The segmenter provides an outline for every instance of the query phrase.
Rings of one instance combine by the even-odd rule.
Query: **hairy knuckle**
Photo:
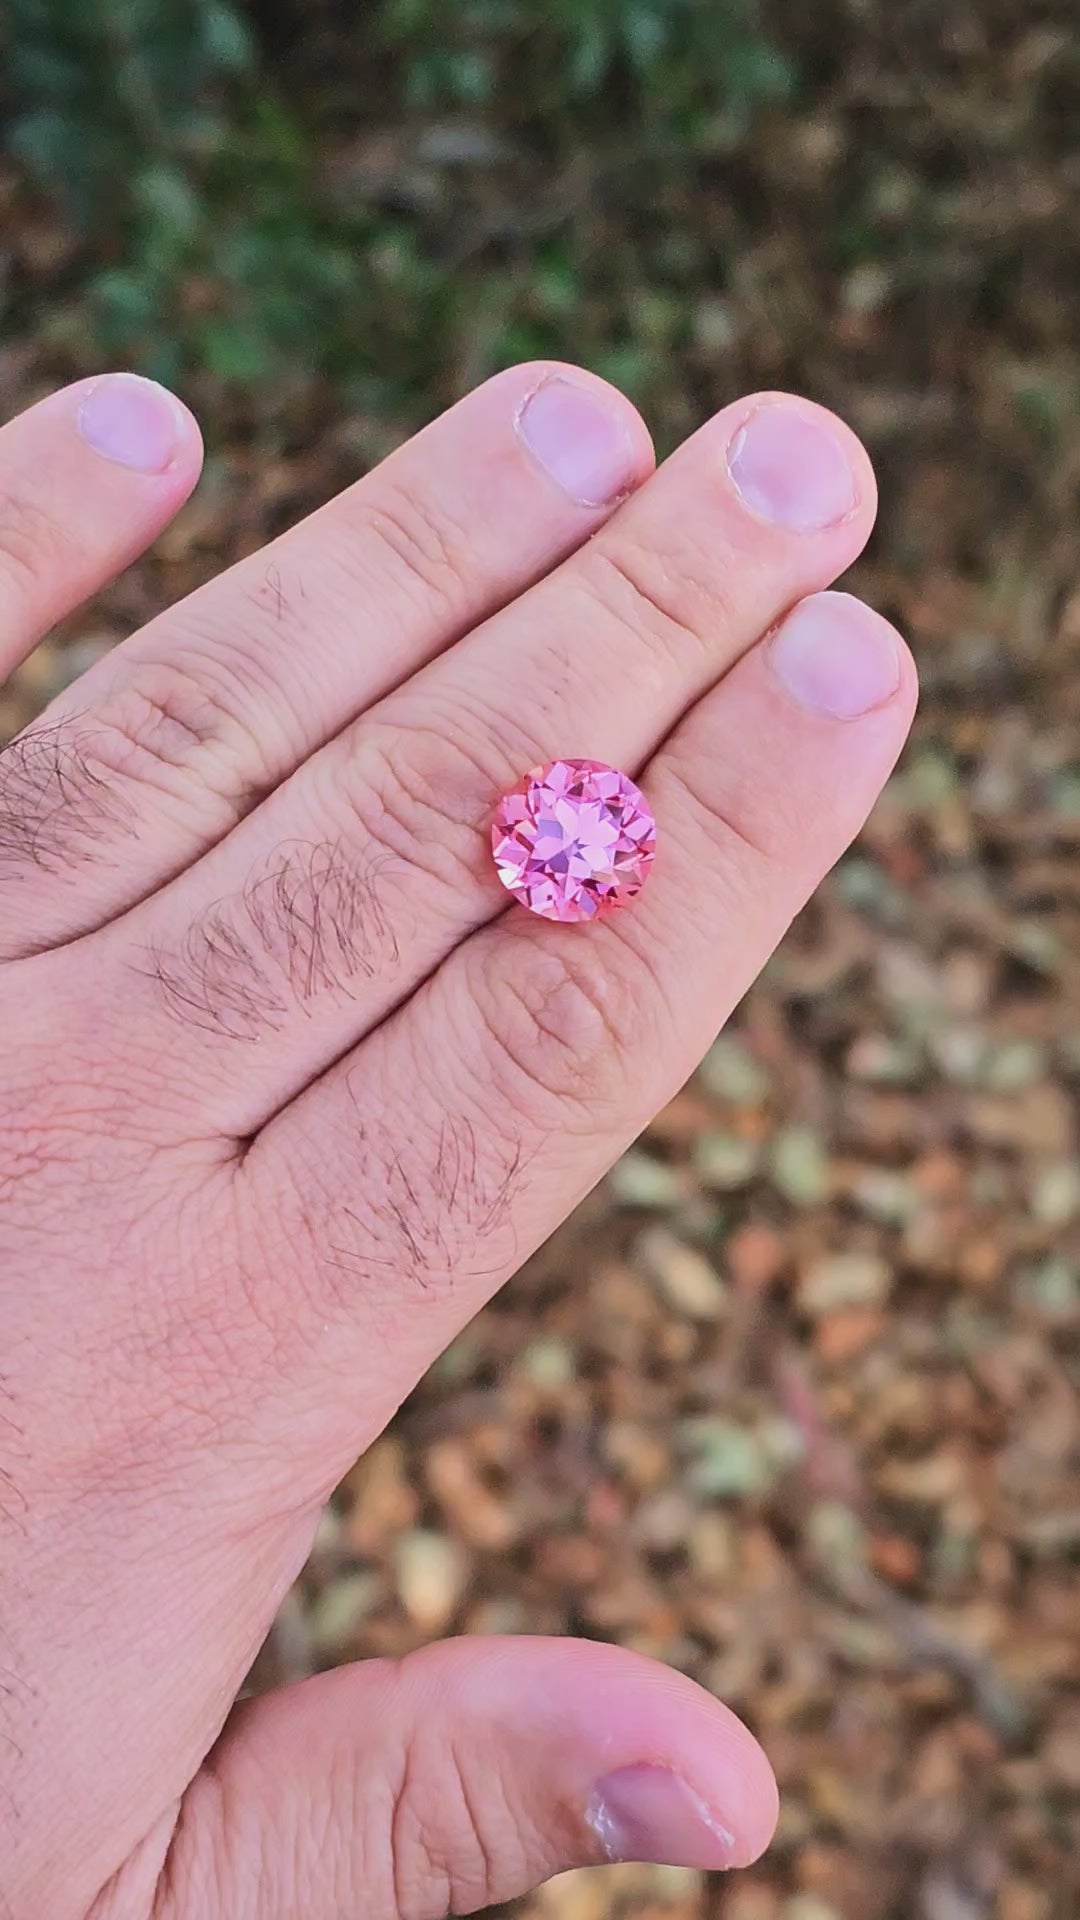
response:
[[[141,800],[148,790],[166,796],[174,807],[210,796],[234,800],[240,787],[238,730],[213,691],[190,674],[168,665],[143,666],[92,710],[36,723],[15,738],[0,755],[0,872],[32,865],[54,871],[102,851],[109,858],[117,839],[132,838],[142,829]]]
[[[80,853],[92,849],[99,839],[132,829],[127,798],[105,779],[94,758],[85,722],[70,720],[57,723],[38,723],[16,737],[0,754],[0,877],[32,865],[47,870],[59,868]]]
[[[466,1115],[429,1109],[413,1094],[408,1113],[381,1111],[378,1096],[357,1066],[347,1074],[340,1128],[353,1172],[344,1192],[339,1176],[329,1172],[317,1134],[295,1143],[285,1165],[275,1166],[268,1190],[256,1175],[252,1234],[268,1233],[276,1252],[270,1270],[281,1266],[281,1248],[289,1249],[290,1288],[306,1294],[306,1312],[316,1302],[319,1315],[339,1314],[353,1323],[361,1303],[374,1339],[390,1351],[400,1333],[401,1317],[472,1276],[502,1273],[515,1263],[514,1221],[520,1193],[528,1179],[528,1163],[520,1135],[505,1119],[498,1128],[477,1127]]]
[[[641,1027],[641,991],[645,980],[635,981],[619,950],[602,950],[600,941],[544,947],[523,941],[521,953],[501,947],[497,966],[491,967],[490,955],[472,969],[471,990],[485,1034],[484,1066],[501,1098],[536,1126],[579,1108],[589,1117],[617,1094],[622,1062]]]
[[[168,1011],[181,1022],[231,1039],[254,1040],[285,1025],[295,1009],[326,995],[348,999],[358,978],[367,978],[397,958],[397,939],[382,906],[377,874],[335,842],[284,841],[251,870],[243,887],[199,913],[178,940],[151,942],[141,967],[156,982]]]

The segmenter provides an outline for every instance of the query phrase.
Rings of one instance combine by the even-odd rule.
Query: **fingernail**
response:
[[[741,426],[728,448],[727,462],[732,481],[745,504],[763,519],[789,530],[806,533],[823,530],[844,520],[856,506],[855,480],[841,443],[819,419],[781,402],[760,405]]]
[[[633,486],[640,465],[624,419],[596,392],[552,376],[530,395],[516,417],[516,430],[534,459],[554,483],[575,503],[589,508],[610,505]]]
[[[112,462],[145,474],[163,473],[171,464],[180,443],[183,417],[178,404],[167,390],[152,380],[128,372],[104,376],[92,386],[83,399],[78,416],[78,431],[89,446]]]
[[[646,1763],[623,1767],[600,1780],[589,1805],[588,1820],[610,1861],[630,1861],[682,1866],[704,1870],[727,1868],[735,1862],[735,1837],[716,1819],[699,1795],[674,1771]]]
[[[799,703],[811,713],[852,720],[882,705],[895,693],[900,681],[901,664],[898,638],[890,624],[852,596],[841,593],[822,593],[804,601],[784,620],[768,641],[769,658],[776,674]]]

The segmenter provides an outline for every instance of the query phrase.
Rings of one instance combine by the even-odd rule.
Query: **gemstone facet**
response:
[[[496,868],[502,883],[525,907],[544,918],[565,922],[589,921],[602,911],[626,904],[643,886],[655,852],[655,820],[639,788],[617,769],[590,759],[557,759],[534,770],[498,804],[492,828],[492,845]]]

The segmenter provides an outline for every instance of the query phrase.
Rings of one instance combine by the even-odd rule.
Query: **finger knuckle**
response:
[[[256,1040],[287,1025],[298,1010],[321,998],[350,999],[357,982],[397,962],[398,948],[393,925],[383,908],[377,875],[334,842],[283,841],[252,867],[242,887],[206,905],[179,936],[151,941],[145,950],[142,971],[155,982],[167,1012],[179,1022],[230,1040]]]
[[[483,964],[473,964],[470,988],[484,1032],[483,1060],[485,1076],[496,1097],[534,1125],[564,1124],[576,1111],[587,1125],[617,1096],[622,1076],[621,1064],[646,1023],[647,980],[630,969],[621,948],[596,939],[547,947],[525,940],[500,942],[494,966],[489,952]]]
[[[754,769],[739,770],[731,763],[719,771],[713,757],[671,749],[670,771],[678,780],[684,813],[710,848],[713,872],[728,875],[741,888],[748,888],[757,876],[762,880],[806,838],[807,822],[804,811],[796,806],[781,785],[763,793]]]
[[[512,1778],[490,1753],[457,1742],[445,1721],[430,1730],[413,1728],[396,1777],[388,1837],[390,1861],[387,1879],[393,1884],[394,1910],[404,1920],[420,1920],[434,1912],[470,1913],[522,1891],[542,1870],[543,1847],[537,1844],[536,1828],[517,1801]]]
[[[471,744],[469,728],[449,716],[444,727],[433,717],[414,722],[403,717],[364,727],[348,757],[347,800],[353,823],[369,848],[377,848],[381,855],[442,885],[458,904],[476,889],[488,852],[488,825],[499,789],[497,778],[480,748]]]
[[[433,605],[441,614],[453,616],[460,606],[469,564],[462,539],[444,506],[429,501],[422,492],[408,492],[396,484],[384,481],[377,496],[363,503],[360,513],[361,525],[378,552],[388,557],[397,583],[415,595],[429,614]]]
[[[0,877],[17,875],[31,865],[53,872],[105,838],[134,830],[128,798],[105,778],[92,750],[92,734],[81,721],[36,724],[15,738],[0,754]]]
[[[0,755],[0,871],[34,865],[54,872],[101,851],[109,856],[117,839],[135,837],[143,827],[142,805],[148,793],[165,797],[174,808],[205,809],[208,800],[237,802],[240,780],[239,729],[214,689],[183,670],[164,665],[140,667],[91,711],[36,723],[15,738]],[[255,798],[247,782],[242,805]]]
[[[40,590],[41,581],[63,565],[68,551],[68,537],[60,524],[26,494],[0,491],[0,586],[18,604],[30,601]]]
[[[222,688],[207,676],[192,669],[157,661],[139,663],[88,721],[87,743],[97,765],[140,788],[153,787],[173,793],[195,789],[233,797],[239,765],[250,761],[247,737]]]
[[[632,545],[628,540],[596,542],[581,555],[581,581],[588,596],[602,607],[605,613],[684,665],[702,652],[715,656],[718,636],[730,625],[730,609],[718,567],[688,551],[668,556],[660,546]]]
[[[372,1345],[391,1354],[409,1318],[474,1279],[502,1272],[515,1263],[515,1219],[520,1197],[529,1183],[529,1154],[512,1116],[504,1114],[498,1127],[475,1123],[468,1115],[428,1108],[418,1071],[403,1073],[409,1088],[406,1108],[383,1109],[384,1098],[356,1066],[343,1077],[336,1129],[351,1172],[343,1184],[339,1162],[327,1163],[324,1142],[315,1130],[294,1141],[290,1155],[270,1172],[254,1171],[253,1184],[244,1187],[248,1240],[267,1244],[269,1270],[281,1269],[283,1248],[288,1249],[287,1294],[321,1319],[365,1317]]]

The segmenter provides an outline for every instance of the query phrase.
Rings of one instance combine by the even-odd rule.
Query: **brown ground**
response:
[[[520,1910],[561,1920],[684,1920],[722,1910],[727,1920],[1070,1920],[1080,1904],[1080,1139],[1080,764],[1080,358],[1077,329],[1080,61],[1068,8],[829,3],[777,27],[807,85],[724,157],[657,174],[651,227],[583,167],[563,213],[600,260],[620,248],[621,274],[585,276],[574,330],[595,362],[629,310],[639,331],[635,387],[665,444],[741,388],[787,383],[837,406],[867,439],[883,482],[880,532],[854,583],[911,634],[926,690],[915,741],[857,850],[834,875],[702,1069],[583,1211],[460,1338],[342,1488],[259,1666],[263,1680],[457,1631],[568,1631],[618,1639],[689,1670],[751,1720],[783,1784],[781,1832],[766,1862],[724,1887],[672,1869],[569,1876]],[[395,430],[319,391],[277,406],[222,395],[196,372],[185,388],[217,421],[209,480],[156,555],[39,654],[0,703],[0,729],[10,731],[99,647],[324,495]],[[70,323],[72,244],[55,217],[13,180],[5,186],[22,320],[0,368],[5,409],[94,359]],[[404,195],[418,128],[338,103],[326,133],[336,165],[369,182],[376,153]],[[452,270],[479,285],[494,205],[513,223],[549,190],[494,164],[470,189],[479,238]],[[462,318],[400,409],[399,428],[485,370],[487,349]],[[705,264],[660,302],[652,246],[661,225]],[[443,198],[420,221],[436,258],[456,217],[455,182],[435,180]],[[528,233],[508,251],[511,285],[527,272]]]

